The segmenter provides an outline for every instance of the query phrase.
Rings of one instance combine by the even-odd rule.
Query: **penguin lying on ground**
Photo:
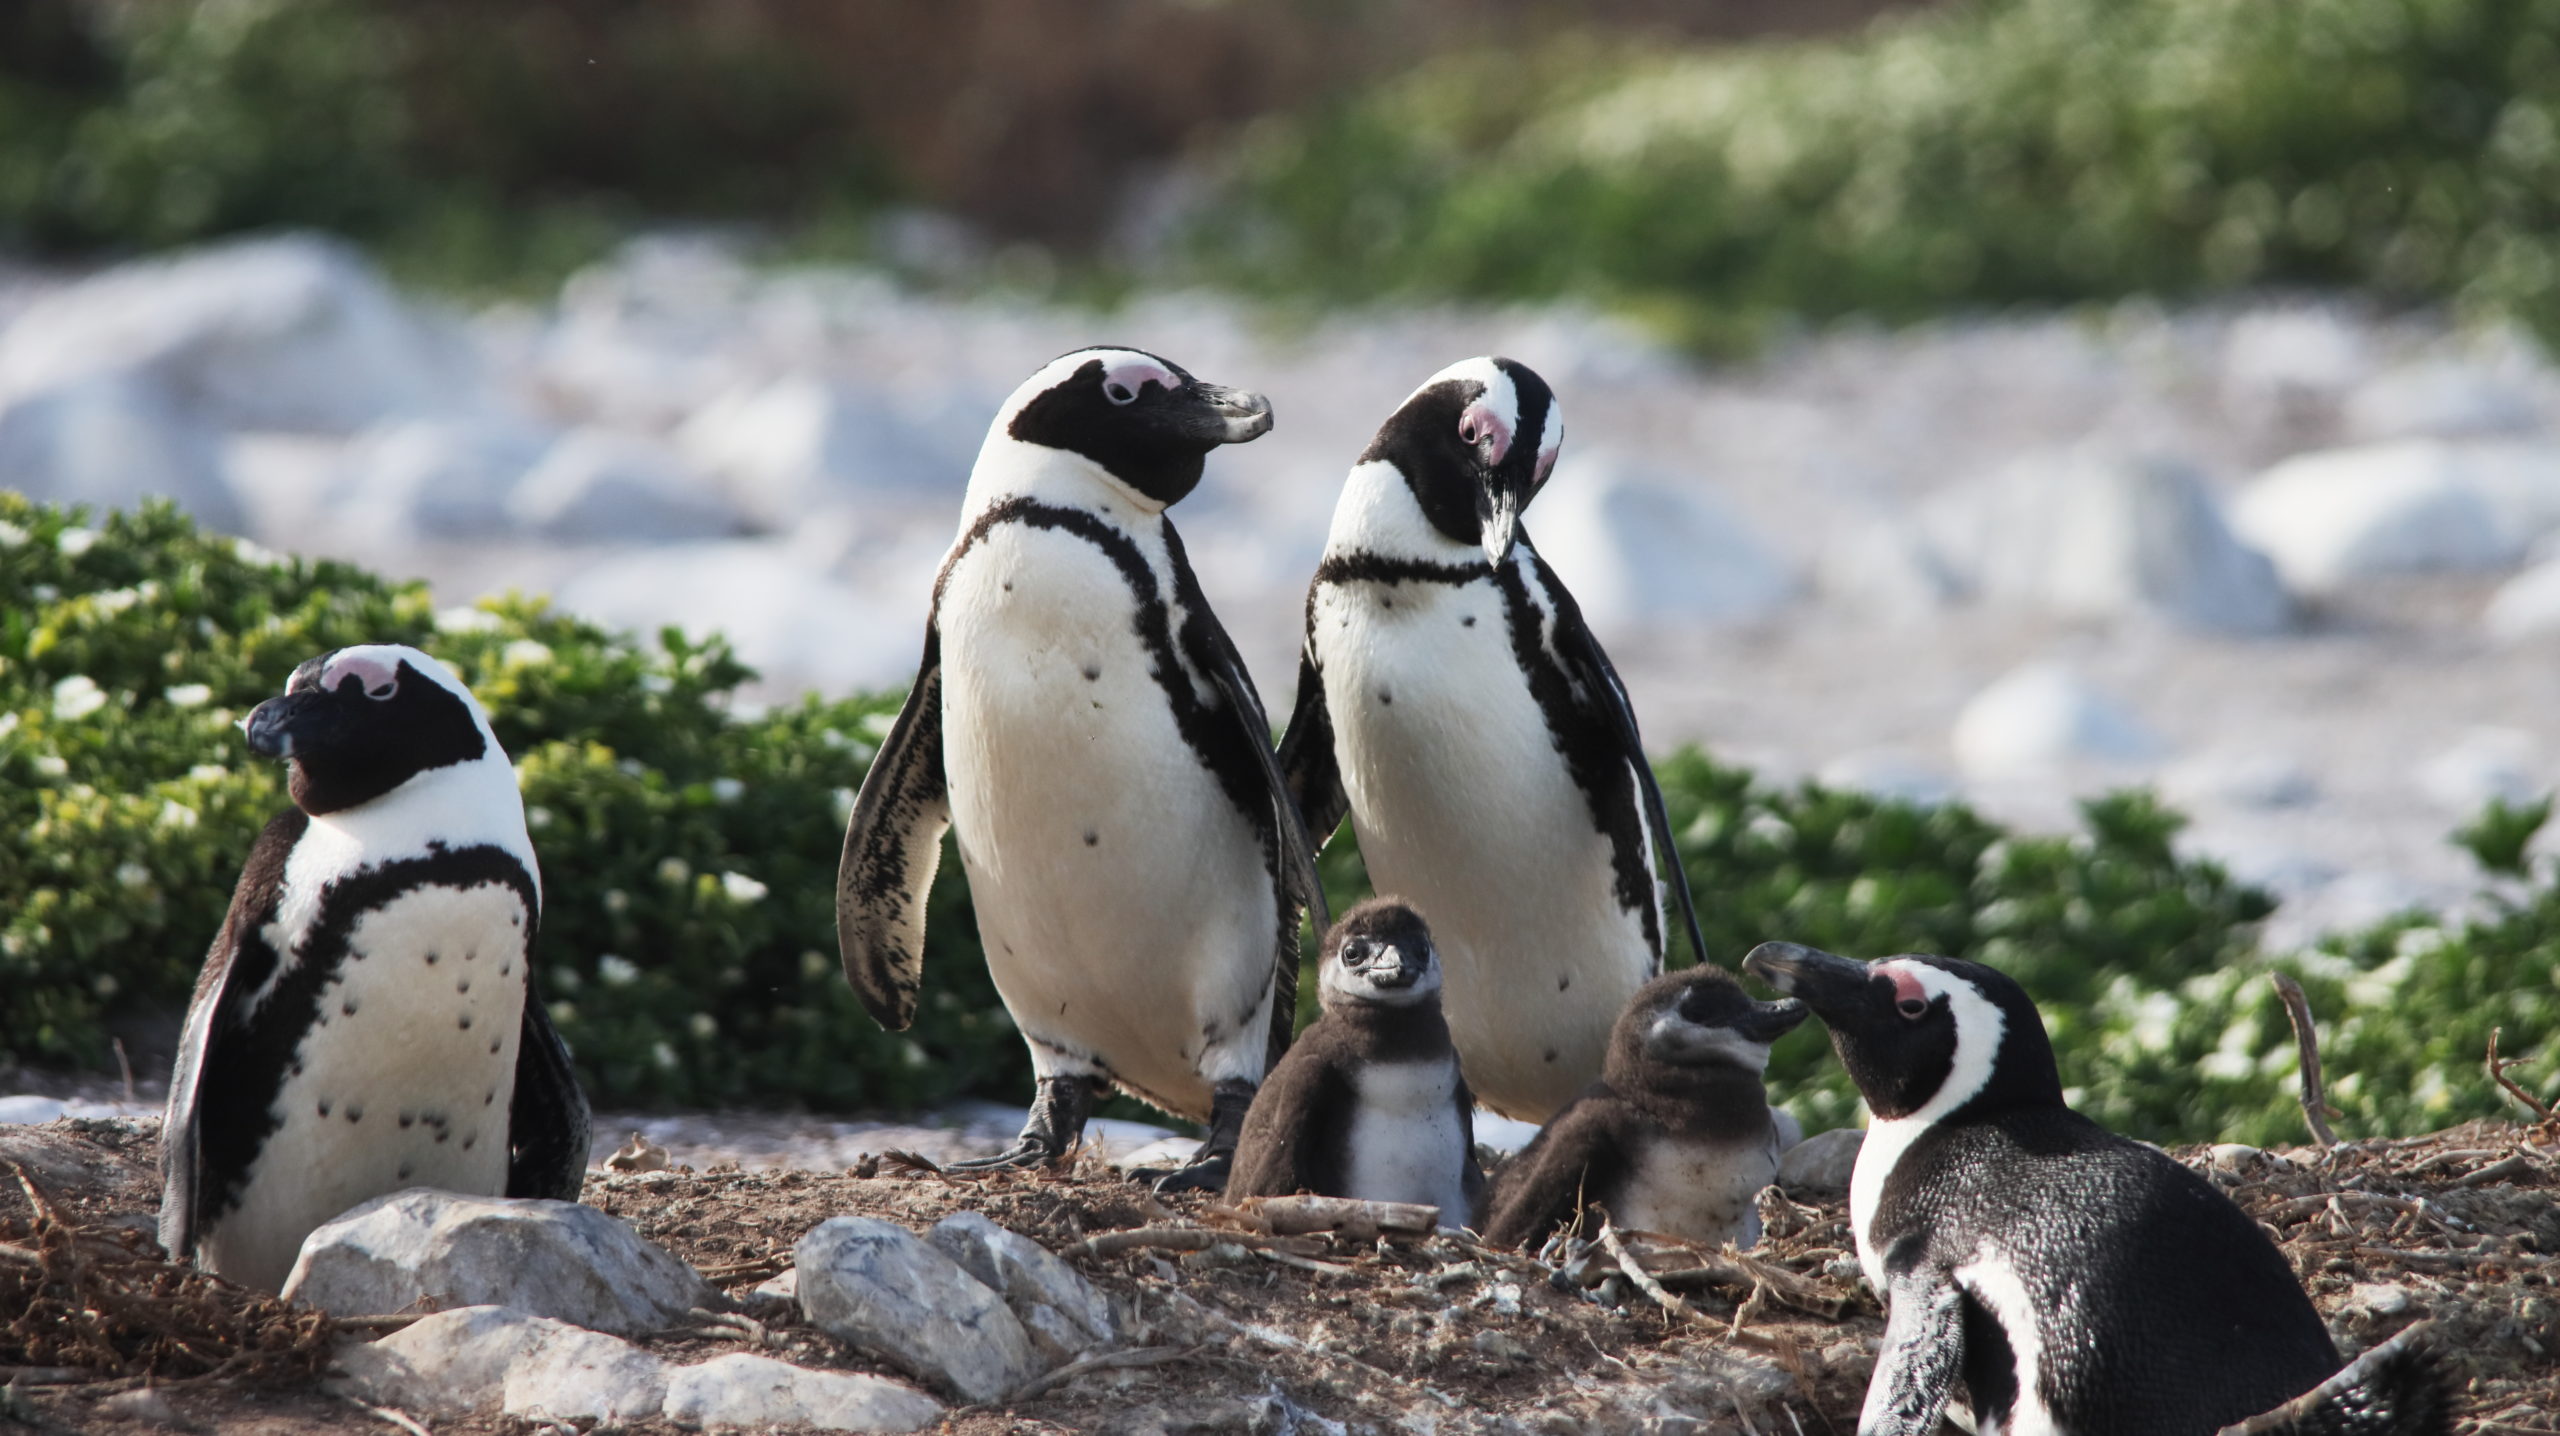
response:
[[[1714,1245],[1729,1240],[1748,1247],[1761,1235],[1756,1196],[1775,1179],[1782,1142],[1780,1116],[1769,1107],[1762,1078],[1772,1042],[1801,1023],[1807,1009],[1798,1001],[1756,1002],[1723,970],[1703,965],[1655,979],[1642,988],[1616,1023],[1603,1076],[1551,1121],[1499,1174],[1481,1231],[1498,1248],[1535,1244],[1589,1203],[1605,1209],[1614,1224]]]
[[[1442,970],[1425,920],[1403,901],[1382,896],[1352,908],[1328,934],[1319,964],[1323,1016],[1307,1028],[1269,1073],[1246,1118],[1228,1191],[1230,1196],[1313,1194],[1439,1206],[1446,1227],[1469,1223],[1484,1183],[1474,1155],[1471,1097],[1441,1012]]]
[[[183,1030],[164,1123],[161,1243],[171,1254],[248,1286],[279,1290],[308,1232],[362,1201],[417,1185],[471,1194],[575,1199],[587,1165],[589,1113],[564,1047],[534,991],[530,956],[542,894],[512,767],[475,699],[442,665],[412,647],[369,646],[340,649],[297,667],[282,696],[258,705],[243,724],[252,751],[289,760],[292,807],[269,822],[253,847],[204,967]]]
[[[973,1166],[1038,1165],[1059,1158],[1079,1136],[1096,1092],[1111,1085],[1211,1128],[1198,1159],[1166,1181],[1176,1186],[1220,1186],[1253,1090],[1292,1033],[1301,908],[1321,904],[1308,839],[1273,763],[1265,714],[1233,645],[1207,605],[1165,511],[1199,483],[1209,450],[1266,433],[1271,409],[1261,396],[1202,383],[1170,362],[1131,349],[1091,348],[1054,360],[1021,385],[998,413],[969,481],[961,531],[938,572],[917,680],[865,780],[849,821],[838,884],[838,930],[845,972],[873,1017],[894,1030],[912,1021],[921,974],[926,900],[946,826],[955,830],[991,975],[1031,1053],[1039,1092],[1015,1147]]]
[[[1829,1026],[1835,1050],[1874,1116],[1852,1174],[1851,1219],[1860,1263],[1888,1304],[1888,1324],[1859,1427],[1860,1436],[1924,1436],[1935,1431],[1961,1377],[1979,1432],[2206,1436],[2307,1393],[2341,1368],[2332,1340],[2282,1255],[2252,1219],[2204,1180],[2158,1150],[2109,1133],[2065,1106],[2054,1056],[2036,1008],[2013,979],[1976,963],[1912,955],[1865,963],[1778,942],[1751,953],[1744,968],[1803,1001]],[[2447,1398],[2421,1346],[2375,1349],[2313,1405],[2265,1431],[2359,1431],[2417,1436],[2448,1430]]]
[[[1667,846],[1667,818],[1624,690],[1569,594],[1517,523],[1548,476],[1564,437],[1560,405],[1543,380],[1513,360],[1478,357],[1436,373],[1389,417],[1351,472],[1309,592],[1298,694],[1279,760],[1311,831],[1321,843],[1348,813],[1377,890],[1400,892],[1433,915],[1448,974],[1448,1019],[1476,1092],[1496,1112],[1543,1122],[1600,1073],[1614,1020],[1637,988],[1659,971],[1665,944],[1653,849],[1661,844],[1692,942],[1703,955],[1685,876]]]

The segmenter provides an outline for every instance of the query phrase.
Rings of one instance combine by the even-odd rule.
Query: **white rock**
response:
[[[1891,622],[1916,623],[1932,619],[1963,596],[1966,584],[1915,523],[1906,518],[1876,514],[1844,516],[1830,525],[1818,557],[1815,583],[1828,599],[1850,604]]]
[[[601,1210],[570,1202],[464,1196],[430,1189],[412,1189],[363,1204],[311,1233],[284,1288],[285,1300],[304,1300],[336,1315],[390,1314],[423,1307],[505,1306],[603,1331],[640,1335],[682,1323],[691,1308],[718,1306],[717,1294],[684,1263]]]
[[[1515,1153],[1525,1148],[1541,1129],[1540,1124],[1504,1116],[1479,1106],[1472,1117],[1476,1145],[1504,1154]]]
[[[665,451],[646,440],[596,429],[578,429],[560,438],[505,496],[504,511],[512,523],[543,537],[568,542],[638,541],[665,542],[716,537],[737,529],[737,517],[713,486],[692,477]]]
[[[35,1125],[53,1121],[65,1114],[67,1104],[58,1099],[35,1095],[0,1096],[0,1124],[14,1125],[18,1124]]]
[[[1001,1297],[946,1256],[899,1226],[868,1218],[838,1216],[821,1224],[801,1240],[795,1252],[801,1310],[820,1329],[929,1382],[944,1386],[973,1402],[998,1401],[1044,1370],[1027,1333]]]
[[[2369,373],[2371,362],[2364,327],[2333,307],[2305,307],[2263,311],[2244,315],[2233,322],[2226,337],[2222,367],[2225,384],[2251,397],[2282,399],[2338,395]]]
[[[1864,1131],[1856,1128],[1838,1128],[1811,1136],[1785,1151],[1780,1157],[1777,1184],[1791,1195],[1799,1197],[1833,1195],[1847,1192]]]
[[[577,572],[557,587],[554,597],[564,609],[605,625],[648,634],[669,623],[697,635],[719,632],[770,682],[841,693],[898,682],[912,676],[920,651],[923,616],[866,595],[797,556],[788,545],[766,539],[664,546],[604,560]]]
[[[2218,803],[2255,810],[2299,806],[2316,801],[2321,794],[2317,779],[2300,761],[2284,753],[2257,751],[2226,751],[2205,754],[2170,767],[2162,776],[2163,793],[2181,804]]]
[[[435,1313],[378,1340],[344,1349],[329,1389],[380,1405],[443,1416],[497,1413],[568,1420],[636,1421],[660,1414],[670,1375],[662,1361],[621,1339],[515,1309],[483,1305]]]
[[[478,375],[456,336],[410,310],[351,245],[317,235],[295,234],[224,243],[118,268],[36,299],[0,336],[0,395],[24,394],[79,377],[139,372],[167,384],[179,401],[222,427],[347,433],[397,416],[449,413],[478,403]]]
[[[1050,1363],[1057,1364],[1115,1340],[1115,1327],[1110,1305],[1077,1271],[1037,1242],[998,1225],[979,1212],[961,1212],[940,1221],[926,1235],[929,1244],[953,1260],[984,1285],[1000,1293]]]
[[[2560,558],[2553,558],[2520,573],[2499,588],[2484,612],[2484,625],[2491,636],[2502,642],[2518,642],[2560,630]]]
[[[1816,779],[1824,786],[1922,806],[1933,806],[1952,800],[1957,794],[1957,783],[1939,768],[1908,754],[1890,749],[1867,749],[1843,755],[1821,766]]]
[[[2417,1303],[2412,1291],[2404,1285],[2375,1282],[2354,1283],[2339,1309],[2342,1316],[2376,1319],[2399,1315],[2412,1309]]]
[[[2452,745],[2421,763],[2415,776],[2422,791],[2437,804],[2467,816],[2495,800],[2513,804],[2535,800],[2552,789],[2544,775],[2534,735],[2519,729],[2485,726],[2470,729]]]
[[[2538,538],[2560,527],[2560,446],[2533,443],[2412,439],[2295,456],[2274,465],[2244,490],[2232,509],[2235,529],[2272,556],[2289,585],[2303,592],[2326,593],[2363,578],[2398,573],[2491,571],[2514,564]]]
[[[148,375],[111,372],[73,377],[45,387],[0,394],[0,486],[39,500],[90,506],[95,517],[110,509],[132,509],[148,496],[168,497],[211,529],[242,533],[247,514],[225,479],[218,436],[175,402],[164,383]]]
[[[896,1433],[924,1430],[940,1419],[944,1404],[920,1391],[879,1377],[801,1368],[767,1357],[740,1352],[668,1372],[663,1415],[674,1424],[696,1428],[765,1430],[774,1428]]]
[[[1951,741],[1965,773],[1978,778],[2031,775],[2074,763],[2125,764],[2146,761],[2161,752],[2161,744],[2140,722],[2064,663],[2036,661],[2010,672],[1969,701],[1958,717]]]
[[[760,525],[785,532],[811,511],[886,493],[921,498],[956,496],[964,487],[975,455],[908,421],[881,398],[809,376],[795,374],[768,385],[732,391],[706,406],[679,429],[675,441],[691,463],[724,482],[741,508]]]
[[[1540,554],[1552,564],[1596,630],[1623,633],[1658,626],[1746,622],[1771,616],[1791,603],[1801,586],[1796,570],[1700,484],[1611,457],[1564,460],[1525,518]]]
[[[2290,619],[2290,603],[2268,558],[2235,539],[2199,474],[2177,460],[2086,447],[2027,456],[1986,477],[1932,501],[1924,518],[1935,548],[1981,598],[2078,618],[2152,617],[2196,630],[2252,634],[2281,630]]]
[[[325,519],[342,538],[393,548],[426,540],[472,540],[508,535],[516,525],[508,510],[510,493],[552,446],[553,434],[536,426],[508,420],[411,420],[368,432],[349,446],[326,505]]]
[[[2528,434],[2542,427],[2540,408],[2524,377],[2495,366],[2436,358],[2392,370],[2358,386],[2345,399],[2343,411],[2348,431],[2366,440],[2416,436],[2469,437]]]

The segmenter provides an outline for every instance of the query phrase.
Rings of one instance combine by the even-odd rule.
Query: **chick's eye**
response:
[[[1108,400],[1116,405],[1125,405],[1134,401],[1137,393],[1126,384],[1113,380],[1102,387]]]
[[[1903,998],[1896,1003],[1897,1010],[1905,1019],[1917,1020],[1927,1013],[1928,1005],[1925,1001],[1915,998]]]

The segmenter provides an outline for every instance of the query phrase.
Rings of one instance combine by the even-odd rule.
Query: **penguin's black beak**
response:
[[[1369,972],[1371,983],[1380,988],[1390,990],[1409,989],[1419,982],[1429,967],[1429,952],[1398,944],[1389,948],[1372,962]]]
[[[1491,565],[1498,570],[1508,561],[1515,543],[1521,503],[1519,495],[1497,475],[1489,474],[1478,489],[1478,512],[1484,549]]]
[[[1853,1003],[1866,994],[1875,977],[1866,963],[1791,943],[1769,941],[1756,947],[1744,960],[1743,970],[1796,1000],[1797,1009],[1797,1015],[1788,1025],[1800,1020],[1806,1008],[1828,1022],[1850,1011]]]
[[[1790,998],[1775,1002],[1753,1003],[1748,1011],[1732,1024],[1735,1030],[1748,1040],[1763,1044],[1772,1043],[1800,1025],[1809,1016],[1809,1010],[1803,1001]]]
[[[1149,416],[1156,424],[1196,443],[1210,446],[1247,442],[1268,433],[1274,422],[1271,401],[1258,393],[1193,381],[1187,383],[1165,402],[1152,407]]]
[[[247,743],[253,752],[265,757],[282,759],[294,756],[297,729],[308,725],[314,705],[325,701],[325,695],[313,690],[304,690],[269,699],[256,706],[241,724]]]

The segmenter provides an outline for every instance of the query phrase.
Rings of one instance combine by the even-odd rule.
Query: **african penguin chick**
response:
[[[1442,972],[1429,930],[1420,914],[1399,899],[1381,896],[1354,908],[1327,934],[1319,965],[1322,1012],[1268,1074],[1245,1119],[1228,1193],[1233,1196],[1321,1195],[1438,1206],[1445,1226],[1465,1226],[1480,1198],[1483,1178],[1474,1156],[1471,1096],[1441,1011]]]
[[[1859,1261],[1888,1306],[1888,1324],[1858,1430],[1864,1436],[1934,1434],[1961,1378],[1979,1434],[2208,1436],[2337,1379],[2305,1403],[2251,1432],[2359,1431],[2414,1436],[2447,1430],[2447,1398],[2422,1347],[2378,1348],[2348,1371],[2286,1260],[2255,1222],[2206,1181],[2157,1149],[2112,1134],[2066,1106],[2053,1051],[2035,1006],[2015,980],[1981,964],[1921,955],[1860,962],[1785,943],[1763,943],[1744,969],[1805,1002],[1828,1026],[1835,1051],[1874,1117],[1853,1170],[1850,1211]]]
[[[991,976],[1030,1052],[1039,1090],[1017,1145],[977,1165],[1041,1165],[1061,1157],[1080,1135],[1096,1091],[1112,1085],[1211,1129],[1195,1162],[1165,1179],[1173,1186],[1220,1186],[1253,1090],[1291,1036],[1302,908],[1322,904],[1305,831],[1275,769],[1264,711],[1235,649],[1206,602],[1166,510],[1199,483],[1209,451],[1266,433],[1272,413],[1261,396],[1202,383],[1173,363],[1137,350],[1094,347],[1050,361],[1021,385],[998,412],[969,480],[960,532],[937,574],[917,678],[866,778],[848,823],[836,899],[844,971],[874,1019],[895,1030],[912,1021],[921,977],[926,904],[945,828],[954,830]]]
[[[1762,1083],[1771,1044],[1807,1015],[1802,1002],[1754,1002],[1723,969],[1702,965],[1655,979],[1641,988],[1615,1024],[1602,1077],[1564,1109],[1498,1175],[1482,1229],[1487,1241],[1502,1248],[1535,1244],[1589,1203],[1604,1209],[1614,1225],[1715,1245],[1729,1240],[1748,1248],[1760,1237],[1757,1194],[1775,1180],[1782,1136]]]
[[[1538,375],[1513,360],[1477,357],[1435,373],[1389,416],[1349,474],[1307,599],[1298,691],[1279,760],[1311,832],[1321,843],[1348,815],[1378,890],[1401,892],[1432,915],[1448,972],[1447,1017],[1475,1090],[1490,1108],[1520,1120],[1545,1121],[1600,1073],[1616,1018],[1636,989],[1660,971],[1666,942],[1654,860],[1659,845],[1694,948],[1703,953],[1686,879],[1669,847],[1663,804],[1622,685],[1573,600],[1518,521],[1548,477],[1563,442],[1561,403]]]
[[[360,645],[310,659],[242,724],[252,752],[289,761],[290,808],[271,820],[253,846],[187,1012],[164,1123],[161,1243],[173,1255],[249,1287],[280,1290],[309,1231],[361,1202],[417,1185],[471,1194],[575,1199],[588,1153],[588,1110],[565,1049],[534,989],[530,955],[541,906],[540,880],[512,768],[476,699],[439,663],[412,647]]]

